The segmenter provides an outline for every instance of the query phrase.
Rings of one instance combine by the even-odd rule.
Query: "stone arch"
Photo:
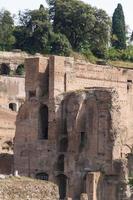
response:
[[[16,75],[24,75],[25,69],[24,68],[24,64],[20,64],[19,66],[18,64],[16,71]]]
[[[60,145],[59,150],[61,152],[67,152],[68,146],[68,138],[64,137],[66,138],[62,138],[60,141]]]
[[[57,171],[65,172],[64,171],[64,155],[63,154],[58,157],[57,166]]]
[[[49,175],[47,173],[43,172],[39,173],[36,174],[36,179],[44,180],[48,181],[49,177]]]
[[[2,63],[0,69],[0,74],[3,75],[9,75],[10,73],[10,68],[6,63]]]
[[[48,139],[48,109],[47,105],[41,105],[39,111],[39,139]]]
[[[15,103],[9,103],[9,109],[11,109],[13,111],[17,111],[17,104]]]
[[[63,174],[59,174],[56,178],[57,178],[57,183],[59,188],[59,192],[60,198],[58,199],[62,199],[62,200],[66,198],[67,186],[67,176]]]

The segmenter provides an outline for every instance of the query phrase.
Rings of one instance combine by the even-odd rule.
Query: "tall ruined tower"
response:
[[[17,119],[17,127],[16,131],[14,152],[15,156],[14,167],[22,175],[29,176],[40,179],[49,180],[58,184],[60,193],[60,199],[70,198],[73,200],[78,200],[85,193],[89,200],[119,200],[128,196],[126,192],[127,191],[126,180],[127,180],[126,153],[129,153],[129,149],[125,147],[132,144],[132,132],[129,130],[132,125],[132,121],[127,122],[127,115],[133,116],[133,112],[131,104],[132,96],[132,79],[133,75],[132,71],[125,71],[122,69],[113,68],[106,66],[99,66],[81,61],[76,61],[72,58],[53,56],[49,58],[39,57],[26,59],[25,63],[26,69],[26,100],[20,109]]]

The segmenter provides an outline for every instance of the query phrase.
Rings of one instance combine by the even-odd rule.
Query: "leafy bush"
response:
[[[24,69],[24,64],[20,64],[17,68],[16,70],[16,74],[19,75],[24,75],[25,70]]]
[[[52,54],[64,56],[70,56],[72,49],[70,44],[66,36],[60,33],[52,33],[51,36],[50,44],[51,48],[50,53]]]
[[[93,54],[90,49],[90,46],[88,42],[84,42],[83,44],[80,44],[78,51],[88,60],[93,63],[96,63],[96,58]]]
[[[121,57],[121,51],[116,49],[113,47],[111,48],[109,48],[107,52],[107,59],[114,60],[119,60]]]
[[[107,59],[114,60],[120,60],[133,62],[133,46],[131,45],[126,48],[127,49],[122,50],[118,50],[114,48],[113,47],[108,49],[107,55]]]
[[[133,46],[128,46],[126,49],[121,51],[121,59],[125,61],[129,61],[133,62]]]

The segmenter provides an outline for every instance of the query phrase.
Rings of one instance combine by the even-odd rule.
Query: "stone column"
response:
[[[101,174],[100,172],[91,172],[87,174],[86,181],[86,191],[88,195],[88,200],[97,200],[97,188],[98,184]]]
[[[87,193],[82,193],[80,197],[80,200],[88,200],[88,196]]]

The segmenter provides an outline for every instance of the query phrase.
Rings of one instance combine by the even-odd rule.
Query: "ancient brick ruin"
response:
[[[19,65],[24,63],[24,60],[29,57],[30,57],[30,55],[24,52],[14,52],[16,51],[12,52],[14,51],[10,52],[0,51],[0,67],[3,66],[4,68],[4,66],[9,70],[5,70],[8,72],[11,70],[14,70],[12,71],[16,70]],[[5,71],[4,69],[2,70]]]
[[[131,153],[133,142],[133,89],[132,85],[133,77],[133,70],[108,66],[100,66],[91,64],[84,61],[76,61],[72,58],[53,56],[49,57],[51,58],[39,57],[26,59],[25,63],[26,71],[26,100],[23,106],[20,108],[16,123],[17,125],[16,131],[14,152],[15,156],[14,161],[14,169],[19,171],[19,174],[45,180],[49,180],[59,185],[60,199],[79,200],[108,200],[125,200],[129,199],[130,195],[129,189],[127,184],[128,178],[128,162],[127,155]]]
[[[22,52],[18,53],[12,52],[0,52],[0,173],[9,174],[13,172],[13,138],[14,140],[16,126],[15,125],[16,120],[16,116],[20,106],[24,103],[25,97],[25,78],[21,76],[19,76],[15,74],[15,70],[22,64],[24,64],[24,60],[29,56],[27,54]]]

